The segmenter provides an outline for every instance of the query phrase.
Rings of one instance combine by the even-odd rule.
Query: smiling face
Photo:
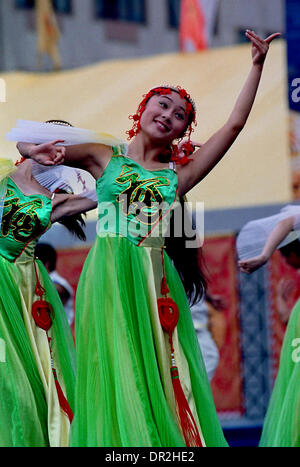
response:
[[[176,92],[172,91],[169,95],[155,95],[150,98],[142,115],[140,120],[141,130],[151,138],[151,139],[163,144],[170,144],[173,140],[182,136],[188,126],[189,120],[188,114],[186,111],[186,107],[187,101]]]

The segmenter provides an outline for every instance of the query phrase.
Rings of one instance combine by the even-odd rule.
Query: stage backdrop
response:
[[[220,361],[216,372],[212,381],[212,388],[215,401],[218,411],[224,415],[227,413],[238,415],[243,415],[243,406],[241,361],[240,342],[239,344],[240,334],[238,288],[235,247],[235,237],[225,235],[223,236],[207,238],[204,245],[204,255],[209,273],[209,283],[208,287],[210,294],[221,297],[225,303],[225,309],[221,311],[216,310],[212,312],[211,319],[211,331],[219,349],[220,353]]]

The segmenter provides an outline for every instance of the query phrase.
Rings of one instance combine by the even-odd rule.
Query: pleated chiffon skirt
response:
[[[162,254],[160,248],[138,247],[125,237],[104,235],[97,238],[86,260],[77,289],[76,316],[77,379],[74,422],[72,429],[72,446],[129,447],[184,447],[185,443],[177,417],[170,371],[170,349],[168,335],[163,332],[159,319],[157,304],[162,274]],[[174,336],[175,358],[182,386],[197,424],[203,446],[227,446],[216,412],[209,383],[194,328],[185,292],[179,276],[167,254],[164,252],[165,271],[170,294],[179,309],[179,321]]]
[[[12,263],[0,256],[0,386],[0,447],[52,447],[68,446],[69,442],[70,423],[68,417],[61,409],[59,402],[52,370],[52,362],[55,367],[59,383],[70,405],[74,407],[75,369],[75,350],[74,345],[63,307],[56,290],[43,265],[39,261],[37,265],[38,275],[42,285],[46,291],[46,298],[50,303],[54,311],[53,325],[49,333],[51,340],[51,350],[46,332],[36,326],[31,313],[33,302],[38,298],[35,294],[36,277],[33,260]]]

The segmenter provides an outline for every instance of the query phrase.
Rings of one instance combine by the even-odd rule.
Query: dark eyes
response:
[[[181,119],[179,120],[184,120],[185,117],[183,113],[180,113],[176,112],[175,114],[176,118]],[[168,107],[168,104],[166,102],[162,101],[160,101],[159,104],[165,109],[169,108]]]

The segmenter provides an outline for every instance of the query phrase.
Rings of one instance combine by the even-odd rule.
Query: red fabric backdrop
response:
[[[269,286],[270,288],[270,327],[272,348],[271,349],[271,356],[273,364],[273,379],[275,379],[278,369],[280,357],[280,352],[286,328],[286,324],[282,320],[278,311],[277,298],[280,282],[284,280],[286,282],[290,281],[292,286],[286,295],[286,301],[287,307],[290,311],[300,296],[300,275],[295,269],[288,265],[282,255],[277,251],[272,257],[271,261],[269,262],[270,282]]]
[[[217,410],[221,413],[228,413],[243,414],[243,406],[240,344],[239,307],[235,244],[235,236],[225,235],[224,236],[212,237],[205,240],[203,251],[208,270],[210,274],[209,292],[221,297],[225,300],[226,308],[222,311],[213,311],[211,318],[211,329],[220,352],[220,359],[218,367],[212,381],[212,389]]]

